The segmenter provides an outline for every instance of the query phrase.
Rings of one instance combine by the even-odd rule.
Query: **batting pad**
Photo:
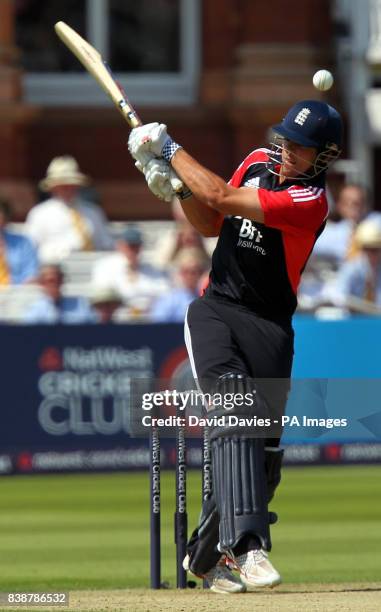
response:
[[[265,468],[265,461],[264,440],[247,437],[236,436],[220,437],[212,441],[212,452],[215,500],[220,517],[219,538],[220,550],[227,550],[233,548],[245,534],[253,534],[257,536],[265,550],[271,551],[270,531],[269,527],[270,519],[267,503],[267,482]]]

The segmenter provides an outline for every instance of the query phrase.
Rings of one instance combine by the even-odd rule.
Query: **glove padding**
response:
[[[184,187],[182,182],[171,167],[169,163],[162,159],[152,158],[143,168],[138,160],[134,165],[144,174],[148,187],[153,194],[161,200],[169,202],[176,196],[176,192],[182,191]]]
[[[166,125],[155,122],[143,125],[132,130],[129,135],[128,146],[130,153],[135,160],[139,161],[142,167],[145,167],[150,159],[154,157],[160,157],[163,148],[166,142],[169,138]]]

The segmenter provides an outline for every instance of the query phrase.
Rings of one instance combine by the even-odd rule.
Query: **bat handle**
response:
[[[132,128],[138,127],[142,125],[144,125],[143,124],[142,120],[138,116],[135,111],[128,113],[129,120],[128,120],[131,127]]]
[[[134,109],[123,99],[119,104],[119,109],[122,114],[131,128],[140,127],[143,123],[142,121]]]
[[[144,124],[133,108],[123,101],[119,103],[119,108],[124,117],[132,129],[140,126]],[[172,187],[176,193],[182,192],[184,188],[182,181],[176,177],[171,180]]]

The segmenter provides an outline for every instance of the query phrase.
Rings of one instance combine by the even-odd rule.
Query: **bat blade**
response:
[[[77,58],[98,83],[113,102],[128,124],[132,128],[142,125],[142,121],[129,101],[124,91],[114,78],[110,69],[98,51],[83,38],[79,34],[63,21],[60,21],[55,24],[55,30],[60,39]],[[177,192],[182,191],[183,185],[179,178],[173,182],[173,187]]]
[[[57,34],[62,41],[77,58],[98,83],[111,99],[131,128],[141,125],[143,124],[127,97],[125,93],[114,78],[106,62],[104,62],[100,53],[74,30],[63,21],[60,21],[55,24],[55,30]]]

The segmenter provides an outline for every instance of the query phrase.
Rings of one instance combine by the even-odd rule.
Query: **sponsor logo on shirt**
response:
[[[257,252],[262,255],[266,255],[266,250],[262,247],[261,242],[263,238],[263,235],[253,222],[251,220],[243,218],[239,234],[239,238],[237,244],[238,247],[245,248],[249,248]]]

